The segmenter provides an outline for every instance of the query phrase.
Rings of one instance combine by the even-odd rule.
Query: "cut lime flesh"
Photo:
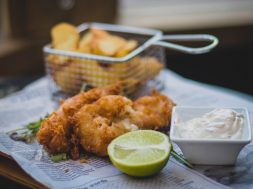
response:
[[[162,169],[166,164],[169,158],[170,153],[172,146],[169,141],[167,136],[164,134],[156,131],[148,130],[138,130],[140,131],[135,131],[124,134],[117,138],[112,141],[108,148],[108,153],[111,160],[115,167],[116,167],[123,172],[130,175],[135,176],[148,176],[154,174]]]

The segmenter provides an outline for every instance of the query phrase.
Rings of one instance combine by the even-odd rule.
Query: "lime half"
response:
[[[116,167],[123,172],[129,175],[136,176],[140,176],[140,177],[152,175],[156,173],[162,169],[166,164],[169,158],[172,147],[171,143],[169,141],[168,136],[162,133],[156,131],[150,130],[140,130],[136,131],[132,131],[118,137],[112,141],[108,147],[108,152],[110,159],[115,167]]]

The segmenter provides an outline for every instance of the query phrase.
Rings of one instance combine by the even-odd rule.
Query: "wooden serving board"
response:
[[[15,182],[25,186],[29,188],[38,189],[46,189],[46,187],[40,183],[36,181],[26,173],[20,167],[11,157],[1,152],[0,153],[0,176],[6,177],[7,178]]]

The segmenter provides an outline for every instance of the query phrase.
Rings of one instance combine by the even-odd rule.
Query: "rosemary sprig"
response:
[[[187,166],[187,167],[192,169],[193,167],[193,165],[186,159],[180,154],[179,154],[175,151],[174,150],[172,147],[171,154],[179,163],[180,163],[186,166]]]
[[[34,141],[35,136],[38,131],[40,127],[42,122],[48,117],[48,113],[44,118],[40,118],[38,121],[30,123],[27,125],[25,127],[13,130],[7,133],[10,137],[12,139],[18,141],[22,141],[28,143],[30,143]]]
[[[186,159],[184,158],[182,154],[178,154],[174,149],[172,141],[171,142],[169,135],[168,138],[172,146],[171,152],[170,154],[175,160],[184,165],[188,167],[189,168],[193,169],[193,165]]]

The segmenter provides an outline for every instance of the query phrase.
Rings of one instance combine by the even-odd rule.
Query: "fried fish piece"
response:
[[[134,102],[125,97],[117,95],[111,95],[102,97],[94,103],[84,105],[74,116],[75,127],[74,131],[79,140],[81,145],[86,152],[90,152],[100,156],[107,156],[107,148],[110,142],[115,138],[129,131],[141,129],[164,130],[168,130],[169,126],[172,108],[174,104],[170,99],[165,96],[160,94],[154,90],[152,96],[141,97]]]
[[[116,95],[109,95],[100,98],[99,100],[92,104],[88,104],[83,106],[74,116],[75,124],[75,132],[80,141],[80,143],[85,151],[93,153],[100,156],[107,156],[107,147],[112,140],[117,137],[125,133],[133,130],[137,130],[141,120],[136,119],[135,113],[132,107],[134,103],[129,99],[125,97]]]
[[[133,106],[134,110],[138,113],[139,118],[143,121],[141,125],[139,125],[139,129],[143,129],[162,130],[168,130],[169,128],[171,116],[172,109],[175,104],[173,101],[166,96],[161,94],[156,90],[152,90],[152,96],[145,96],[140,98],[135,101],[134,102]]]
[[[78,146],[79,142],[73,134],[73,130],[72,126],[71,119],[75,112],[77,112],[83,105],[92,103],[94,102],[103,96],[114,94],[119,94],[121,91],[121,84],[117,84],[102,88],[97,88],[90,90],[87,92],[83,92],[75,96],[64,101],[59,108],[59,109],[52,113],[47,119],[43,121],[41,126],[36,136],[39,143],[43,145],[46,150],[51,154],[64,153],[70,153],[73,159],[78,158],[79,154]]]

